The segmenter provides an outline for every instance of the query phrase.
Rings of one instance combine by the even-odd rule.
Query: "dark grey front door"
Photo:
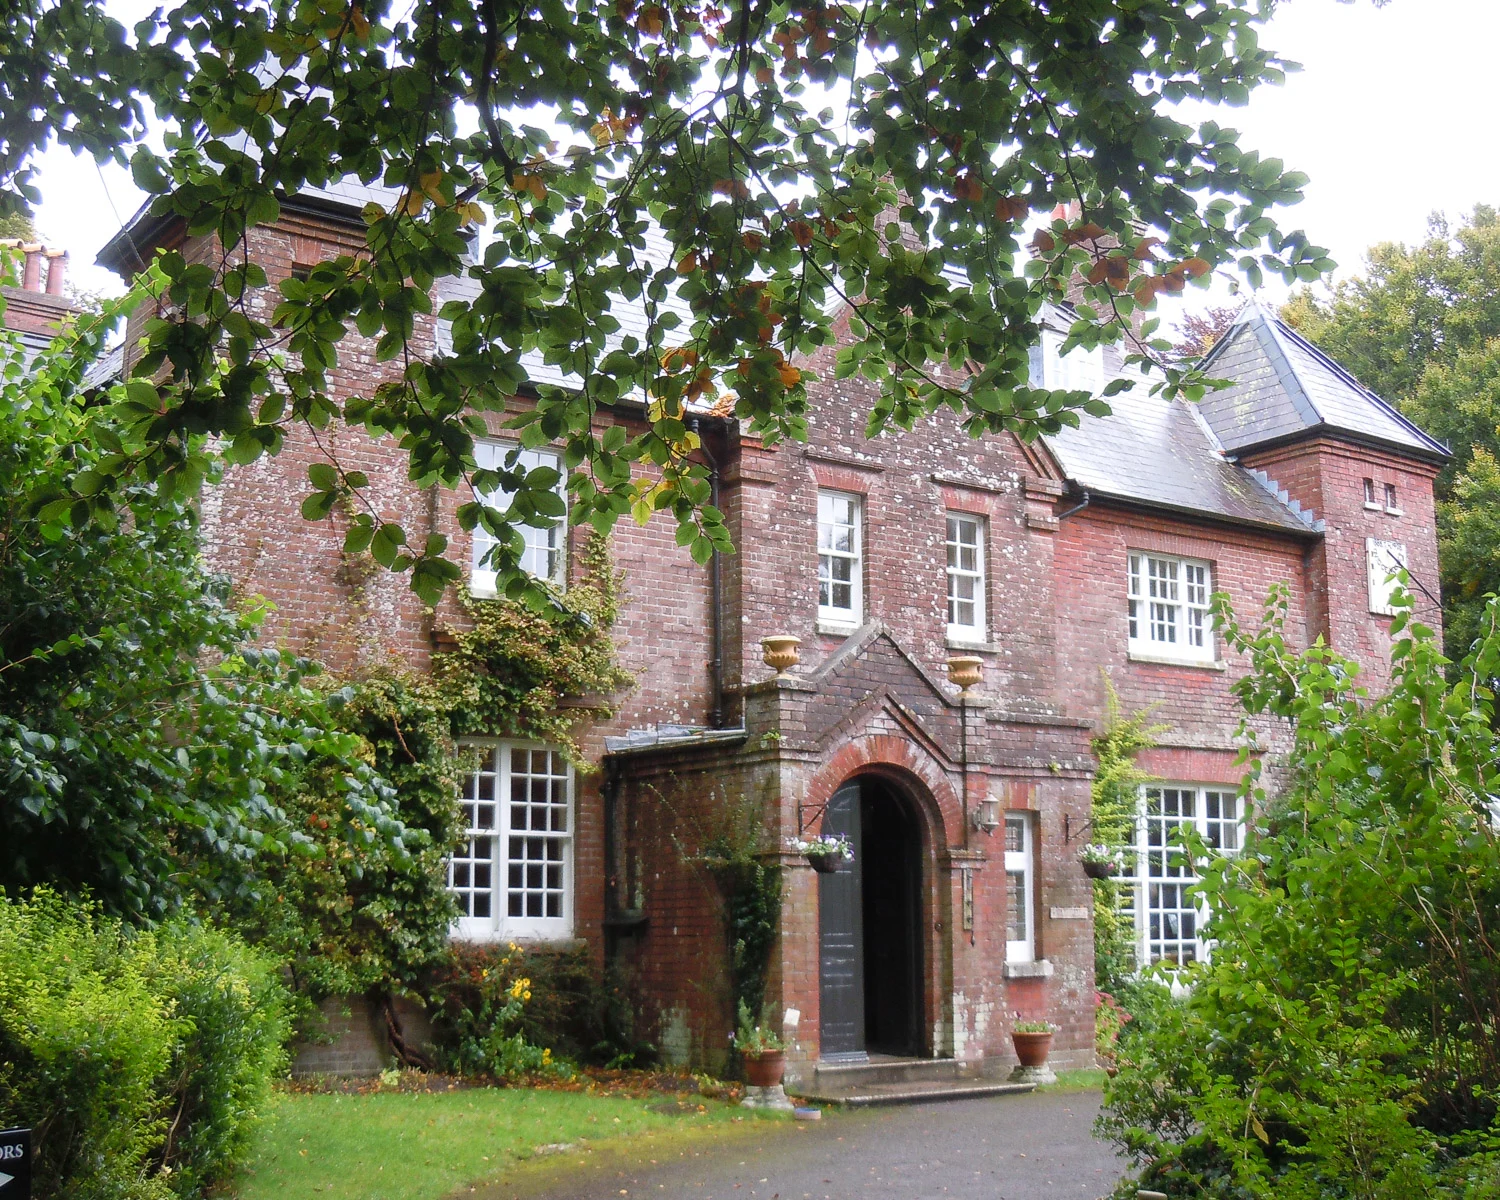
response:
[[[842,864],[837,871],[819,876],[820,898],[820,1039],[823,1059],[860,1059],[867,1058],[865,1040],[865,1005],[863,905],[861,888],[863,853],[860,785],[856,780],[841,787],[828,802],[821,832],[848,836],[854,851],[854,862]]]

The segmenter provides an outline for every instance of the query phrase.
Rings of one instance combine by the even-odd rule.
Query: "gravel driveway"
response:
[[[1069,1197],[1091,1200],[1106,1195],[1124,1170],[1110,1147],[1092,1138],[1091,1126],[1100,1101],[1096,1092],[1045,1093],[829,1113],[819,1122],[747,1123],[717,1142],[665,1149],[637,1145],[579,1155],[563,1154],[541,1169],[527,1168],[507,1182],[472,1195],[492,1200],[617,1200],[621,1197],[682,1197],[691,1200],[903,1200],[932,1197],[1034,1200]]]

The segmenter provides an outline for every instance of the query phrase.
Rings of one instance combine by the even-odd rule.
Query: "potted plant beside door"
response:
[[[781,1084],[785,1065],[785,1042],[769,1023],[757,1023],[747,1004],[741,999],[738,1008],[738,1025],[733,1042],[744,1058],[747,1085],[755,1087],[770,1088]]]
[[[1023,1068],[1040,1068],[1045,1067],[1054,1035],[1058,1028],[1048,1021],[1019,1021],[1013,1026],[1012,1039],[1017,1058]]]
[[[843,835],[825,834],[811,839],[789,838],[789,845],[795,852],[803,855],[816,872],[825,873],[836,871],[841,864],[853,860],[853,850],[848,838]]]

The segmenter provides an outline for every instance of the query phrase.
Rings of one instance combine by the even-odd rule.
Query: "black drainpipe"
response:
[[[1086,489],[1081,491],[1082,497],[1081,502],[1063,512],[1056,514],[1056,519],[1059,521],[1080,512],[1089,506],[1091,499],[1090,493]]]
[[[712,655],[709,665],[712,690],[712,703],[709,718],[709,728],[720,729],[724,724],[723,648],[722,611],[722,565],[720,552],[715,548],[711,561],[711,621]],[[709,466],[710,502],[716,510],[722,512],[720,505],[720,467],[703,437],[701,421],[695,417],[690,422],[690,428],[699,435],[700,447]]]

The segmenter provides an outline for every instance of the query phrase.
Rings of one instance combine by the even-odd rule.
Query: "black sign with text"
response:
[[[0,1132],[0,1200],[31,1200],[31,1129],[8,1129]]]

